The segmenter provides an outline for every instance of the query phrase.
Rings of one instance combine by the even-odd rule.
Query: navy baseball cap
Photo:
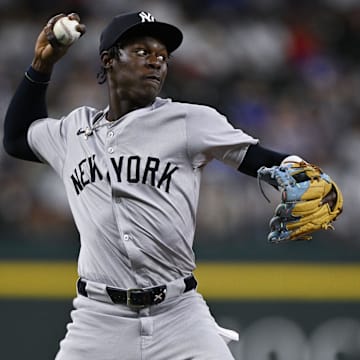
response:
[[[100,55],[103,51],[107,50],[123,39],[129,36],[151,36],[160,40],[166,47],[169,53],[170,53],[179,47],[182,42],[183,36],[182,32],[175,26],[162,22],[158,22],[149,12],[141,11],[142,12],[125,13],[115,16],[105,29],[101,32],[99,49]]]

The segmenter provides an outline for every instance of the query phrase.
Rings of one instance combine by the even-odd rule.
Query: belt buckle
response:
[[[139,294],[144,295],[146,294],[144,290],[140,288],[132,288],[126,290],[126,305],[131,308],[140,309],[144,308],[150,305],[150,303],[148,304],[137,304],[133,302],[132,294]]]

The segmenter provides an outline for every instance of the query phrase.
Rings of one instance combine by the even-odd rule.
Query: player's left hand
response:
[[[332,223],[342,211],[343,207],[343,197],[341,192],[336,183],[318,167],[302,161],[303,162],[292,162],[269,168],[263,167],[258,170],[258,174],[259,180],[262,180],[278,188],[281,192],[281,203],[276,207],[275,213],[270,222],[270,227],[271,231],[268,236],[269,242],[280,242],[288,240],[310,240],[313,232],[322,229],[334,229]]]

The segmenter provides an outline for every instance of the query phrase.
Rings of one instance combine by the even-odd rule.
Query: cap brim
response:
[[[130,37],[143,36],[150,36],[155,38],[161,41],[166,47],[169,53],[170,53],[177,49],[181,44],[183,39],[183,35],[181,31],[176,27],[172,25],[166,23],[158,22],[143,22],[145,23],[140,23],[133,26],[128,29],[118,38],[116,42],[120,42],[120,41]]]

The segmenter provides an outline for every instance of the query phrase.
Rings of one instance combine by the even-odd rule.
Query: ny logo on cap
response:
[[[155,18],[148,12],[145,12],[143,11],[139,13],[140,19],[141,17],[141,22],[155,22]]]

